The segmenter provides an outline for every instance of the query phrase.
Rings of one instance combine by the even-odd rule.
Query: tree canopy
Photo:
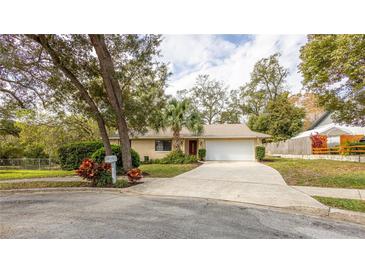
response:
[[[228,96],[228,88],[223,84],[225,83],[210,78],[209,75],[199,75],[196,80],[195,85],[191,89],[178,91],[178,94],[181,98],[188,99],[192,102],[192,104],[200,113],[204,123],[209,124],[217,123],[221,120],[221,116],[227,104]]]
[[[365,126],[365,34],[351,35],[345,35],[308,35],[308,41],[301,49],[300,53],[301,63],[299,67],[304,79],[303,83],[309,90],[319,94],[320,104],[330,111],[334,112],[332,117],[338,122],[352,125]]]

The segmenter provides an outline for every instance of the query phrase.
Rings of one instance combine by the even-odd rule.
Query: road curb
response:
[[[328,216],[333,219],[344,221],[348,221],[356,223],[365,225],[365,213],[353,211],[339,209],[337,208],[330,208]]]

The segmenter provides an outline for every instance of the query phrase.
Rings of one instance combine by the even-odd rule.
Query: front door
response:
[[[189,140],[189,155],[196,155],[197,153],[197,140]]]

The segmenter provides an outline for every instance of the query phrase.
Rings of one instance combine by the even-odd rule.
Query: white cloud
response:
[[[250,75],[254,65],[259,59],[266,57],[277,52],[282,54],[280,60],[281,64],[289,69],[290,75],[287,80],[290,91],[297,92],[301,90],[301,77],[298,72],[299,56],[299,49],[306,41],[306,36],[302,35],[260,35],[250,36],[250,40],[245,40],[238,44],[225,40],[222,36],[206,35],[174,35],[165,37],[161,47],[164,60],[170,63],[170,68],[173,73],[167,91],[168,94],[175,94],[177,90],[192,87],[198,74],[208,74],[218,80],[223,81],[233,89],[249,81]]]

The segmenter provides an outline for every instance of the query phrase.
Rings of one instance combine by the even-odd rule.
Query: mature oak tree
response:
[[[9,103],[17,104],[22,107],[27,107],[37,99],[43,98],[47,108],[56,112],[65,110],[90,117],[97,121],[99,129],[107,154],[111,153],[107,131],[107,127],[113,127],[118,128],[119,114],[110,102],[110,98],[106,89],[105,80],[117,82],[119,89],[116,94],[119,98],[121,107],[124,111],[126,127],[131,129],[131,133],[145,131],[149,122],[154,120],[155,112],[165,104],[164,88],[168,73],[165,65],[157,61],[159,50],[160,36],[154,35],[110,35],[103,37],[115,70],[106,78],[104,63],[99,61],[99,55],[95,55],[95,49],[88,35],[0,35],[0,48],[5,54],[0,63],[1,76],[6,76],[4,81],[0,82],[3,87],[13,87],[14,94],[20,99],[18,103],[15,97],[8,94],[5,95]],[[121,144],[126,144],[125,153],[129,145],[124,134],[120,134]],[[42,96],[37,96],[36,92],[42,92]]]
[[[207,124],[211,124],[219,122],[221,114],[223,112],[227,102],[227,98],[228,93],[227,88],[224,83],[213,79],[210,79],[209,75],[199,75],[196,80],[195,85],[191,89],[178,91],[178,95],[182,98],[189,99],[196,108],[200,113],[204,122]]]

